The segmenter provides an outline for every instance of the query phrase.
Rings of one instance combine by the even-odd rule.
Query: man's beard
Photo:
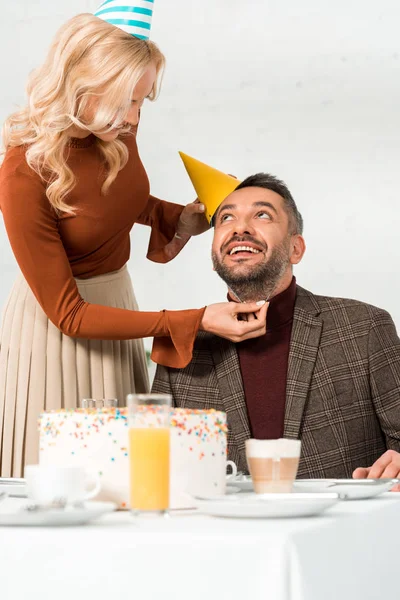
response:
[[[284,241],[272,251],[268,260],[254,266],[248,268],[247,272],[235,272],[232,267],[228,267],[217,257],[216,253],[212,252],[212,260],[215,271],[227,285],[237,298],[237,300],[245,302],[264,300],[270,299],[269,298],[281,279],[290,263],[289,256],[289,241]]]

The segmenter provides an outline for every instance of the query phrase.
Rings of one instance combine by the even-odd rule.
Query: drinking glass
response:
[[[157,514],[165,514],[169,506],[170,458],[170,415],[172,396],[167,394],[128,394],[127,400],[129,419],[129,449],[130,471],[130,495],[131,509],[134,514],[148,513]]]

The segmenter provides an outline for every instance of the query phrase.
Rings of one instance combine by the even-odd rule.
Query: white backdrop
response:
[[[304,217],[307,252],[296,272],[298,283],[317,293],[356,298],[386,308],[400,327],[398,259],[399,199],[398,173],[400,161],[400,41],[398,30],[400,7],[399,0],[301,0],[156,0],[152,38],[167,55],[168,65],[160,99],[143,110],[138,146],[150,177],[153,195],[185,204],[194,198],[193,190],[176,151],[181,150],[241,178],[261,170],[270,172],[286,180]],[[27,73],[42,60],[57,27],[73,14],[93,10],[98,4],[91,0],[11,0],[0,0],[0,63],[2,78],[0,101],[0,120],[23,101]],[[132,237],[132,257],[129,264],[141,308],[149,310],[197,307],[224,299],[224,287],[211,268],[210,254],[211,232],[191,241],[180,256],[168,265],[157,265],[145,260],[148,232],[145,227],[135,226]],[[0,304],[5,301],[17,270],[1,221],[0,230]]]

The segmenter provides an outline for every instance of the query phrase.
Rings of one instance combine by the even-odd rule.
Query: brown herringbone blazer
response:
[[[357,466],[369,466],[388,448],[400,451],[400,342],[390,315],[385,311],[358,301],[317,296],[297,286],[297,290],[288,364],[284,429],[284,437],[302,439],[302,451],[298,475],[302,478],[329,477],[350,477]],[[248,472],[245,455],[245,440],[251,437],[239,363],[235,344],[207,333],[198,333],[191,363],[185,369],[175,369],[158,366],[152,391],[172,393],[176,406],[195,409],[214,409],[226,411],[228,420],[228,457],[235,461],[240,471]],[[268,369],[268,365],[259,364],[259,368]]]

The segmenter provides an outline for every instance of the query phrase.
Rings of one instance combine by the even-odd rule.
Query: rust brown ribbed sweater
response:
[[[118,270],[127,262],[130,254],[130,231],[135,222],[150,226],[152,230],[147,257],[156,262],[167,262],[170,258],[163,250],[174,236],[183,206],[163,201],[149,195],[149,182],[137,150],[136,138],[133,134],[123,138],[129,150],[129,161],[119,173],[106,195],[101,195],[101,187],[104,180],[103,162],[95,136],[71,141],[66,160],[76,176],[76,184],[66,201],[78,210],[74,216],[66,214],[57,217],[45,194],[45,184],[26,162],[24,146],[14,147],[8,150],[0,170],[0,205],[11,246],[22,273],[47,316],[62,332],[71,337],[94,339],[129,339],[155,336],[152,359],[161,364],[177,368],[185,367],[191,359],[194,340],[205,308],[183,311],[139,312],[86,303],[79,294],[74,277],[87,278]]]

